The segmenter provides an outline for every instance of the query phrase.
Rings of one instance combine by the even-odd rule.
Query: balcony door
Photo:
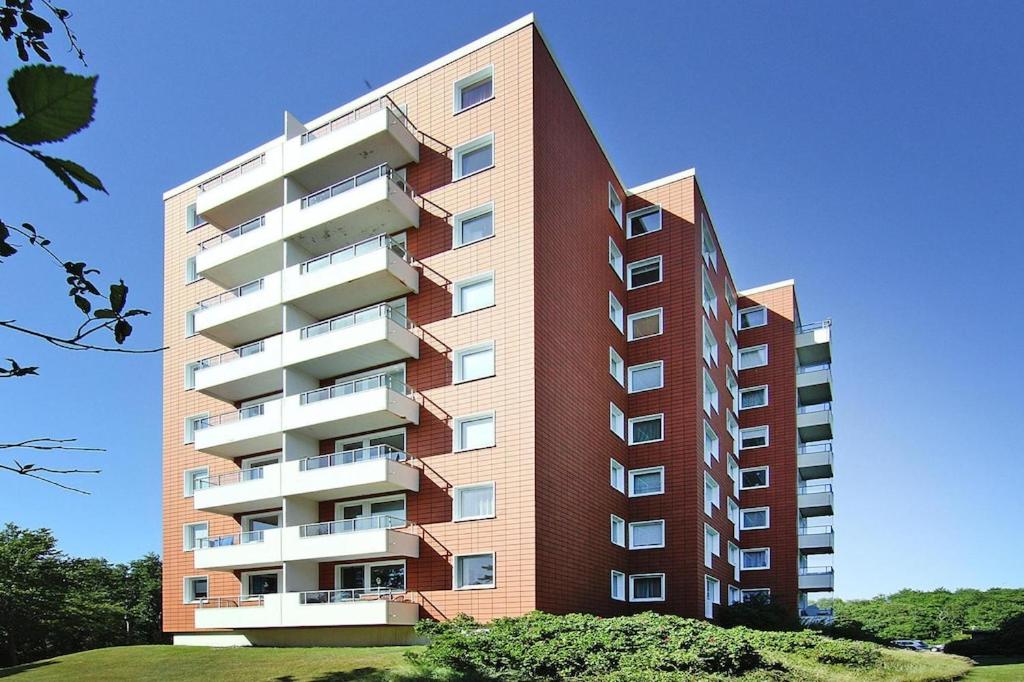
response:
[[[242,600],[258,599],[262,595],[279,593],[282,582],[282,570],[267,570],[243,572],[241,576]]]
[[[342,598],[355,598],[364,593],[374,593],[396,591],[406,591],[406,569],[405,562],[382,562],[380,563],[345,565],[338,566],[336,578],[336,585],[338,590],[346,591]]]
[[[406,501],[404,495],[395,497],[379,498],[349,503],[338,503],[336,507],[336,519],[350,522],[344,524],[346,530],[354,531],[398,527],[404,526],[406,517]]]
[[[371,434],[355,438],[336,440],[335,447],[335,453],[351,453],[346,460],[350,458],[354,462],[377,456],[376,446],[386,446],[405,452],[406,434],[404,428],[396,431],[380,432],[376,434]],[[383,449],[387,452],[387,447]]]
[[[264,531],[280,527],[281,512],[277,511],[245,515],[241,516],[242,536],[242,542],[262,542],[264,538]]]

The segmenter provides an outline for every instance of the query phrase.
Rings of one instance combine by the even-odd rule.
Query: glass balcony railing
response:
[[[301,263],[299,267],[300,274],[304,275],[331,266],[346,262],[355,258],[387,247],[407,262],[411,262],[411,257],[405,247],[387,235],[376,235],[367,239]]]
[[[300,200],[300,208],[305,209],[337,196],[382,177],[388,177],[404,192],[411,197],[416,196],[406,182],[386,163],[369,170],[362,172],[323,189],[304,196]]]
[[[199,419],[194,422],[194,428],[196,431],[260,416],[265,415],[265,404],[261,404],[249,406],[238,410]]]
[[[220,354],[199,360],[196,364],[196,371],[208,368],[221,365],[243,358],[258,354],[264,352],[265,348],[265,340],[261,340],[238,347]]]
[[[815,330],[829,328],[832,324],[831,318],[825,320],[799,325],[796,328],[796,333],[798,334],[813,331]]]
[[[404,588],[380,587],[367,588],[309,591],[300,593],[300,604],[327,604],[342,603],[361,600],[368,598],[387,599],[395,595],[406,593]]]
[[[262,480],[264,477],[264,471],[263,467],[252,467],[252,468],[216,475],[207,476],[196,479],[194,487],[198,490],[221,486],[237,484],[243,482],[255,480]]]
[[[382,514],[327,522],[317,523],[300,526],[300,537],[315,537],[319,536],[349,533],[367,530],[390,529],[407,527],[408,521],[403,517]]]
[[[391,374],[380,374],[372,376],[361,378],[306,392],[300,394],[300,404],[304,405],[339,397],[377,389],[384,387],[405,395],[412,395],[412,390],[404,382],[396,376]]]
[[[817,443],[798,446],[797,454],[831,453],[833,450],[833,446],[831,442],[820,442],[822,443]]]
[[[246,173],[261,167],[266,161],[266,155],[261,153],[201,183],[198,188],[200,193],[208,191],[224,183],[237,178]]]
[[[799,575],[825,575],[834,573],[833,567],[802,567],[798,569]]]
[[[823,402],[823,403],[801,406],[798,407],[797,414],[804,414],[831,411],[832,407],[831,402]]]
[[[232,300],[261,291],[264,287],[264,277],[260,279],[250,282],[212,297],[202,300],[197,304],[200,309],[208,309]]]
[[[803,366],[798,367],[797,371],[799,375],[800,374],[819,371],[831,369],[831,362],[824,362],[811,365]]]
[[[798,530],[798,534],[802,536],[829,535],[833,533],[833,528],[829,525],[824,525],[822,526],[805,527]]]
[[[262,543],[264,540],[264,530],[257,530],[206,538],[201,538],[196,541],[196,547],[199,549],[205,549],[255,543]]]
[[[305,471],[313,470],[381,459],[386,459],[398,462],[405,462],[408,458],[408,454],[389,445],[377,445],[364,448],[333,453],[304,459],[300,461],[300,470]]]
[[[798,495],[805,495],[823,493],[833,493],[832,484],[817,484],[819,485],[805,486],[799,486],[797,490]]]
[[[346,113],[324,124],[305,133],[301,137],[301,144],[304,145],[319,139],[335,131],[374,114],[383,109],[391,110],[410,131],[416,131],[415,127],[402,110],[389,96],[386,95],[380,98]]]
[[[382,319],[389,319],[405,329],[410,329],[412,325],[404,313],[388,304],[379,304],[363,309],[347,313],[304,327],[300,329],[300,339],[312,338],[343,329]]]
[[[266,225],[266,216],[260,216],[225,231],[198,244],[199,251],[204,251],[215,247],[221,244],[254,231]]]

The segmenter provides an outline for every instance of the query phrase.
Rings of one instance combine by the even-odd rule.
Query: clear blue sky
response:
[[[833,317],[837,432],[837,596],[864,597],[901,588],[1021,585],[1022,450],[1012,436],[1024,423],[1021,404],[1012,398],[1024,378],[1013,347],[1024,329],[1016,309],[1022,297],[1020,256],[1024,248],[1024,64],[1019,31],[1024,11],[1011,3],[663,3],[623,10],[622,3],[596,4],[582,17],[575,3],[473,3],[67,2],[92,72],[100,74],[97,122],[59,152],[84,163],[104,180],[111,192],[79,207],[45,170],[11,150],[0,149],[0,217],[33,220],[60,250],[128,280],[134,303],[157,312],[137,332],[137,345],[160,344],[162,192],[280,133],[283,109],[309,120],[365,92],[364,78],[377,87],[533,10],[625,181],[633,185],[696,165],[739,287],[795,277],[805,320]],[[94,460],[104,469],[85,498],[0,474],[0,520],[53,529],[68,552],[126,560],[160,547],[160,358],[60,353],[6,334],[0,337],[0,356],[42,366],[42,376],[0,384],[2,439],[67,434],[110,449],[105,455],[67,458],[80,466]],[[74,321],[77,312],[61,299],[59,313],[34,307],[64,294],[59,272],[26,286],[17,276],[42,262],[21,254],[0,267],[3,316],[52,327]],[[80,71],[56,35],[50,42],[62,62]],[[4,74],[14,65],[13,50],[0,46]],[[0,122],[14,117],[4,100]],[[56,463],[63,457],[36,456],[34,461]]]

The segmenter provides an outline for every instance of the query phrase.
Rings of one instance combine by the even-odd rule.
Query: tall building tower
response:
[[[807,567],[832,552],[832,536],[807,519],[832,511],[831,488],[806,483],[831,475],[831,428],[830,327],[801,328],[792,283],[737,293],[693,170],[630,189],[623,185],[530,15],[308,123],[286,113],[282,135],[165,193],[164,626],[180,644],[320,644],[408,642],[416,620],[468,614],[482,620],[539,610],[614,615],[650,610],[716,619],[723,603],[765,591],[792,611],[804,607],[808,592],[832,589],[832,573]]]

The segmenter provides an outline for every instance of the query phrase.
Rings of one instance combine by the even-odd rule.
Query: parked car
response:
[[[929,648],[933,652],[937,652],[941,653],[944,652],[944,644],[937,644],[939,645],[934,645]]]
[[[891,642],[892,646],[904,649],[918,651],[929,651],[930,647],[921,640],[908,639],[906,640],[894,640]]]

